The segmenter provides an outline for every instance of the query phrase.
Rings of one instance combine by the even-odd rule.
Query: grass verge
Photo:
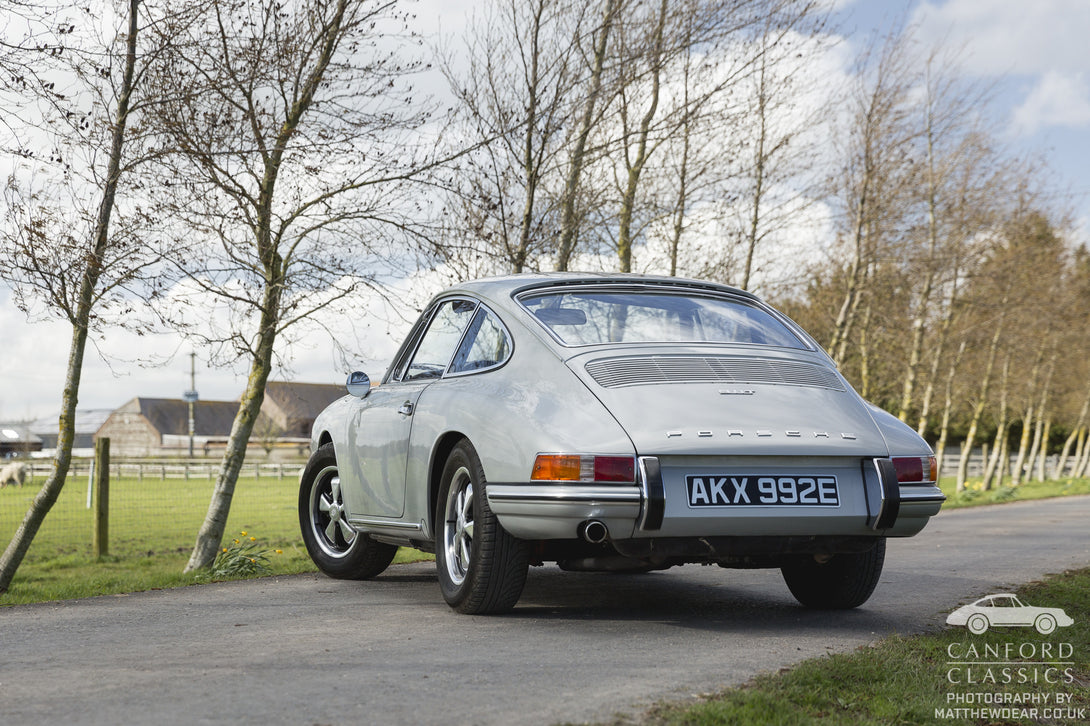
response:
[[[182,552],[162,553],[138,559],[110,556],[97,560],[84,555],[69,554],[22,565],[7,593],[0,597],[0,607],[41,602],[117,594],[202,584],[223,579],[247,579],[242,577],[212,578],[204,573],[183,574],[190,553],[188,549]],[[317,571],[301,543],[279,550],[266,550],[270,571],[263,576],[289,575]],[[394,564],[430,559],[432,555],[408,548],[400,548]]]
[[[940,482],[940,487],[947,497],[943,509],[949,509],[1024,500],[1031,500],[1066,496],[1090,494],[1090,479],[1082,478],[1039,482],[1035,481],[1022,483],[1016,487],[1004,486],[983,491],[981,480],[969,480],[964,491],[957,493],[954,478],[943,478]]]
[[[702,698],[699,703],[658,705],[636,722],[648,726],[708,726],[728,724],[787,726],[819,724],[852,726],[902,724],[1084,724],[1090,721],[1090,568],[1056,575],[1018,590],[1023,602],[1044,607],[1061,607],[1076,623],[1044,637],[1031,628],[997,628],[978,636],[961,627],[950,626],[936,633],[910,637],[894,636],[847,654],[836,654],[810,660],[778,673],[759,676],[745,686]],[[1016,661],[1012,664],[971,666],[969,662]]]

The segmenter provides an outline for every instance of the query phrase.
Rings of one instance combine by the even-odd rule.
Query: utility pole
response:
[[[195,384],[195,363],[196,353],[191,351],[191,382],[190,389],[183,394],[183,398],[188,404],[188,434],[189,438],[188,453],[190,459],[193,459],[194,451],[195,417],[194,411],[195,404],[199,399]]]

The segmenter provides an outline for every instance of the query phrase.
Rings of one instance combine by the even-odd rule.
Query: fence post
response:
[[[93,549],[93,555],[97,559],[109,554],[108,534],[109,508],[109,458],[110,438],[100,438],[95,441],[95,495]]]

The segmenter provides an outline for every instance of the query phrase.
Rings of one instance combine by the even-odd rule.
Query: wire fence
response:
[[[110,463],[109,502],[109,554],[120,559],[191,551],[207,512],[219,469],[219,461],[119,461]],[[298,477],[304,462],[245,463],[235,488],[226,529],[228,535],[245,531],[273,547],[285,547],[300,541],[297,509]],[[51,509],[25,558],[28,562],[54,559],[70,555],[84,558],[92,554],[94,526],[93,460],[76,460],[73,465],[58,499]],[[5,544],[13,538],[50,470],[49,465],[41,463],[33,469],[33,478],[20,488],[12,486],[0,489],[0,536]]]

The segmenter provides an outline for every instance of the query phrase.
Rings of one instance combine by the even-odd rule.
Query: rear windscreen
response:
[[[787,325],[766,310],[741,300],[682,292],[566,291],[531,294],[521,297],[520,302],[565,345],[574,346],[613,343],[664,342],[671,343],[706,342],[752,344],[804,349],[808,347]]]

